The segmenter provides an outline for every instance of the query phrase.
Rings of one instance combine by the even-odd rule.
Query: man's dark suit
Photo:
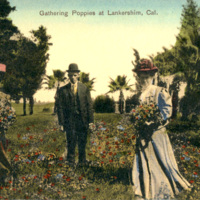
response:
[[[67,156],[67,160],[71,163],[75,163],[75,150],[76,142],[78,142],[79,156],[79,163],[84,163],[86,160],[85,149],[87,141],[87,132],[89,125],[89,123],[93,123],[93,113],[92,102],[89,89],[83,84],[79,81],[77,84],[77,92],[78,93],[74,94],[71,89],[71,83],[69,83],[58,90],[56,103],[58,116],[59,124],[63,126],[67,136],[67,147],[68,151]]]

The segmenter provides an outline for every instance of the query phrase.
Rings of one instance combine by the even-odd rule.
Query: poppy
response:
[[[133,134],[132,139],[135,139],[137,137],[134,135]]]
[[[190,180],[190,183],[193,184],[194,182],[194,180]]]
[[[71,180],[69,176],[66,180],[68,182]]]

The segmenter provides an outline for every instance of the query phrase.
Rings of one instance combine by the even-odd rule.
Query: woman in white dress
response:
[[[134,159],[133,167],[132,172],[132,178],[136,199],[170,199],[179,193],[182,189],[188,190],[191,186],[180,173],[177,165],[171,144],[168,136],[165,127],[172,113],[171,98],[169,94],[165,88],[159,87],[152,84],[155,73],[159,70],[150,61],[146,60],[137,68],[133,70],[139,78],[141,86],[141,93],[140,98],[141,102],[148,103],[149,99],[153,100],[157,104],[161,114],[163,120],[161,125],[156,126],[154,122],[146,123],[147,128],[141,130],[144,130],[143,137],[139,137],[136,142],[136,155]]]

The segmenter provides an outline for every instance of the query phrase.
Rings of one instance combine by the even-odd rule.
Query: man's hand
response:
[[[91,131],[95,129],[95,124],[93,123],[89,123],[89,128]]]
[[[59,127],[59,129],[63,132],[64,132],[64,128],[61,124]]]

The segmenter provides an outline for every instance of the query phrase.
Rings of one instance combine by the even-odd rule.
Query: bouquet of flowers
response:
[[[162,124],[163,119],[162,118],[160,111],[158,107],[155,103],[152,102],[148,104],[146,103],[141,104],[131,111],[131,120],[134,124],[135,129],[136,131],[136,135],[139,137],[148,137],[147,135],[150,133],[152,133],[152,130]]]
[[[11,126],[15,120],[16,118],[16,114],[14,108],[12,108],[10,103],[7,98],[3,97],[0,97],[0,128],[1,132],[3,130],[7,130],[9,126]]]

